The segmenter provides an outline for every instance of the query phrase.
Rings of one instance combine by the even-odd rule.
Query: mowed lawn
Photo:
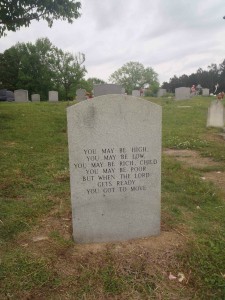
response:
[[[224,132],[218,128],[206,128],[207,110],[213,98],[207,97],[198,97],[185,101],[176,101],[166,98],[146,98],[146,101],[152,101],[162,106],[163,112],[163,149],[186,150],[195,150],[200,156],[216,163],[202,166],[189,166],[168,155],[163,150],[162,163],[162,234],[158,237],[115,243],[87,245],[78,245],[73,242],[72,236],[66,115],[66,107],[75,103],[70,102],[48,103],[0,103],[0,244],[0,299],[225,299],[225,192],[224,187],[210,180],[205,180],[206,174],[217,174],[222,180],[225,176],[225,140],[222,136]]]

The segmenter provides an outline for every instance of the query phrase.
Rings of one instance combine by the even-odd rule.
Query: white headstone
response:
[[[40,101],[40,94],[32,94],[31,97],[32,102]]]
[[[136,97],[140,97],[140,90],[132,90],[132,96]]]
[[[209,89],[207,88],[203,88],[202,91],[202,95],[205,96],[209,96]]]
[[[223,128],[225,125],[225,109],[221,101],[217,100],[216,100],[214,101],[213,101],[208,109],[207,126],[208,127],[219,127]]]
[[[167,89],[159,89],[157,93],[157,97],[161,97],[165,95],[167,91],[165,90]]]
[[[94,97],[105,95],[112,94],[123,94],[124,90],[122,86],[117,84],[96,84],[98,85],[94,85]]]
[[[175,100],[181,100],[190,99],[190,88],[186,87],[178,87],[180,88],[176,88],[175,91]]]
[[[15,90],[14,92],[15,102],[27,102],[29,101],[28,96],[28,92],[27,90],[19,89],[20,90]]]
[[[87,100],[67,108],[68,135],[69,149],[71,195],[73,223],[73,235],[76,242],[83,243],[117,241],[160,234],[160,205],[161,183],[161,106],[139,98],[123,95],[108,95]]]
[[[52,102],[57,102],[58,100],[58,91],[49,91],[49,101]]]
[[[78,101],[79,102],[87,99],[86,94],[86,90],[84,89],[78,89],[76,92],[76,101]]]

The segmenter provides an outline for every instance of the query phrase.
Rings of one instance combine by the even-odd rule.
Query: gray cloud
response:
[[[225,39],[225,23],[221,9],[224,5],[223,0],[201,0],[197,1],[191,0],[156,0],[122,0],[108,0],[104,1],[96,0],[82,0],[82,16],[71,25],[60,21],[55,22],[52,28],[48,28],[46,22],[32,22],[31,26],[14,33],[10,32],[7,36],[0,40],[0,48],[1,52],[18,42],[32,42],[41,37],[48,37],[52,43],[66,51],[74,53],[83,52],[86,56],[86,68],[88,72],[88,77],[97,77],[107,80],[110,75],[124,64],[130,61],[137,61],[143,63],[146,67],[151,66],[158,74],[161,82],[168,80],[175,75],[189,74],[196,71],[200,67],[204,68],[213,63],[221,63],[224,59]]]

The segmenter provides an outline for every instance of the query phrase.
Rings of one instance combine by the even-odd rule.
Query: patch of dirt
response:
[[[217,166],[221,165],[219,163],[214,161],[210,158],[206,157],[201,157],[199,153],[197,151],[191,150],[184,150],[170,149],[166,149],[162,152],[165,154],[169,156],[171,156],[184,163],[192,167],[201,168],[208,166]]]
[[[35,258],[44,258],[55,274],[60,277],[62,284],[60,290],[55,291],[54,295],[58,294],[59,298],[63,295],[63,289],[66,289],[68,278],[74,278],[73,282],[86,274],[93,272],[98,274],[112,265],[116,273],[126,276],[137,276],[137,280],[144,282],[146,276],[151,279],[153,283],[157,285],[157,290],[155,293],[159,297],[156,299],[162,299],[163,295],[170,295],[169,299],[180,299],[180,292],[183,296],[182,299],[191,300],[189,290],[186,285],[189,275],[186,271],[186,281],[182,283],[178,282],[178,273],[182,271],[177,261],[176,256],[186,245],[187,237],[177,230],[170,229],[170,231],[162,230],[160,235],[121,242],[82,244],[76,244],[72,242],[72,223],[69,206],[63,212],[55,211],[41,219],[37,226],[29,232],[20,233],[17,243]],[[170,272],[177,277],[174,281],[169,279]],[[95,294],[95,299],[105,299],[104,295],[97,297]],[[121,299],[128,299],[127,296],[121,296]],[[86,299],[92,299],[88,294]],[[74,291],[78,287],[73,287]],[[100,289],[97,294],[102,292]],[[130,299],[137,299],[132,297]]]
[[[165,154],[173,157],[177,160],[182,162],[187,165],[196,168],[203,168],[208,166],[212,166],[219,167],[220,163],[214,161],[210,158],[206,157],[201,157],[199,153],[197,151],[191,150],[184,150],[170,149],[166,149],[162,152]],[[205,180],[211,181],[212,182],[224,192],[225,192],[225,172],[219,171],[213,171],[209,172],[204,172],[202,178]],[[211,135],[211,139],[220,139],[222,138],[214,135]]]
[[[217,186],[225,192],[225,173],[223,172],[218,171],[215,171],[211,172],[207,172],[203,174],[205,175],[203,175],[205,179],[211,181]]]

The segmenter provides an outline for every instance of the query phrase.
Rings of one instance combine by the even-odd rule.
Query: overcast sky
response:
[[[110,75],[124,64],[130,61],[140,62],[146,67],[152,67],[158,74],[160,83],[167,81],[175,75],[190,74],[197,71],[199,67],[205,69],[212,63],[220,64],[225,58],[225,19],[225,4],[224,0],[103,0],[81,0],[82,6],[81,12],[82,16],[71,24],[59,21],[55,22],[52,28],[48,28],[47,23],[43,21],[39,22],[33,21],[29,28],[23,28],[16,32],[8,32],[7,36],[0,39],[0,53],[19,42],[33,42],[42,37],[48,37],[53,44],[62,49],[74,53],[82,52],[86,55],[85,66],[88,72],[86,77],[96,77],[107,81]]]

